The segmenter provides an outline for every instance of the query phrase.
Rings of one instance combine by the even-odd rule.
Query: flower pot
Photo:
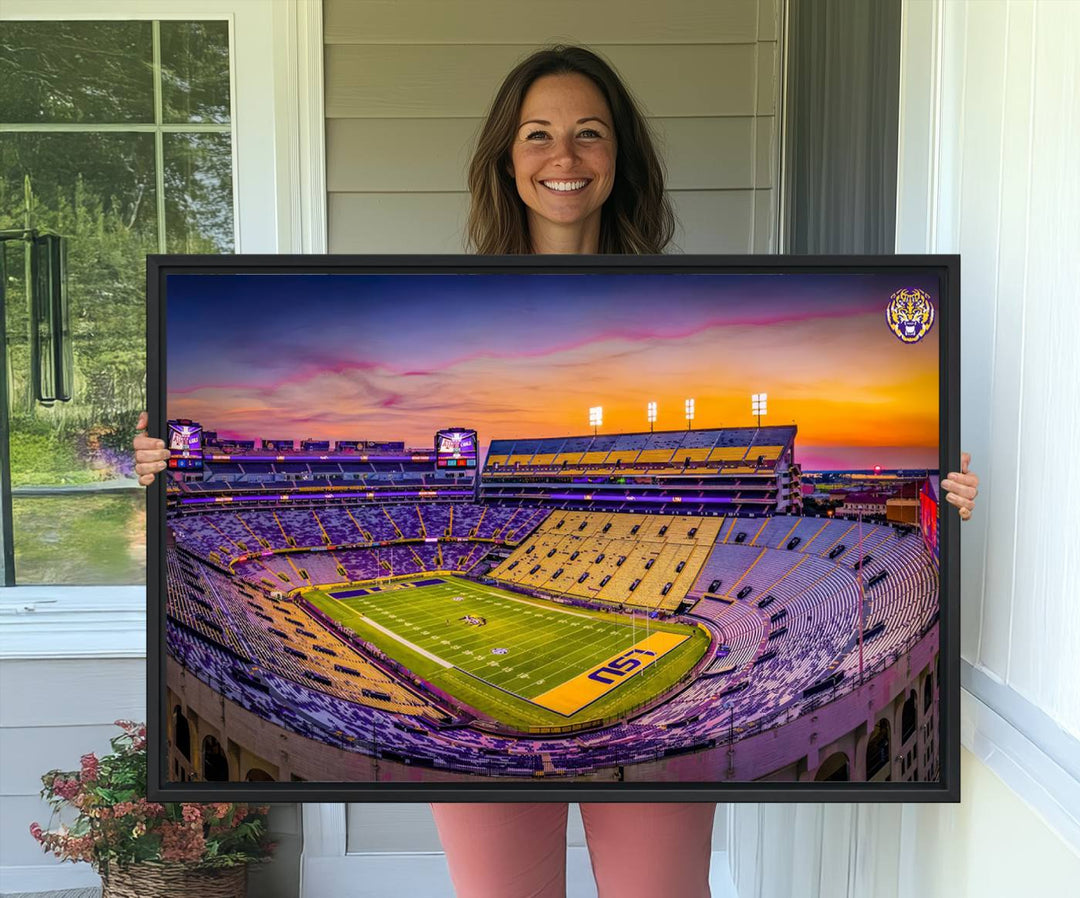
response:
[[[247,881],[247,865],[207,870],[201,870],[185,864],[145,862],[132,865],[124,869],[113,866],[107,874],[102,874],[102,898],[200,898],[245,898]]]

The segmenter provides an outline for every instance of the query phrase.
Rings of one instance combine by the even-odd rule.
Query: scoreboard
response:
[[[167,421],[169,457],[167,465],[168,469],[186,472],[203,470],[203,431],[201,425],[186,419],[175,419]]]
[[[272,451],[294,451],[295,447],[295,440],[289,439],[263,439],[262,444],[264,449]]]
[[[435,437],[436,465],[437,470],[476,470],[478,456],[476,431],[457,428],[439,430]]]
[[[373,451],[381,453],[403,453],[405,449],[404,441],[393,442],[364,440],[337,440],[335,444],[337,451]]]

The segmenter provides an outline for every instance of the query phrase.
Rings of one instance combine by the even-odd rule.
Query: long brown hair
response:
[[[518,126],[518,117],[526,92],[539,77],[555,74],[581,74],[592,80],[604,96],[612,113],[617,145],[614,182],[611,193],[601,210],[599,253],[649,254],[662,252],[674,234],[674,217],[663,187],[664,173],[646,121],[633,97],[609,64],[593,52],[580,46],[559,46],[535,52],[512,69],[498,90],[482,128],[467,176],[471,199],[467,229],[468,245],[479,254],[525,254],[532,253],[525,208],[509,170],[511,145]]]

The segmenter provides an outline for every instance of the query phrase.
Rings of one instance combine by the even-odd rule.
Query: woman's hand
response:
[[[961,453],[961,472],[949,472],[947,479],[941,481],[941,486],[946,492],[945,499],[958,508],[961,519],[966,521],[970,519],[974,506],[974,501],[978,493],[979,478],[975,473],[969,473],[970,453]]]
[[[166,467],[166,461],[169,457],[170,453],[163,440],[148,437],[145,433],[148,423],[148,414],[144,410],[140,415],[136,427],[137,433],[133,441],[133,447],[135,451],[135,471],[138,476],[139,483],[144,486],[150,485],[154,480],[157,473]]]

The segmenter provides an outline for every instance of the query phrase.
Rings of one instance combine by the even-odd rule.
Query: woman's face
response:
[[[543,222],[563,226],[581,225],[599,217],[601,208],[611,193],[615,174],[616,144],[612,116],[602,93],[589,78],[578,74],[545,75],[534,82],[525,95],[519,115],[519,124],[511,149],[512,172],[519,195],[528,209],[531,229]]]

